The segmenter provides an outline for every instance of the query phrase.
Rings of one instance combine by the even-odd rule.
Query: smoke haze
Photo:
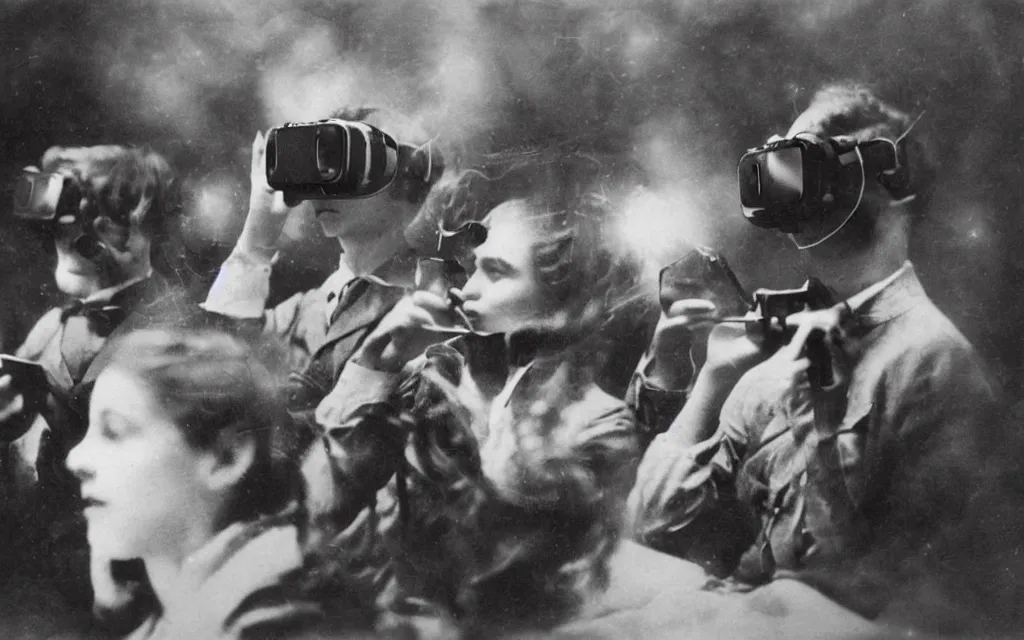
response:
[[[208,280],[240,229],[248,191],[249,148],[255,131],[287,121],[320,118],[344,104],[372,104],[400,110],[434,133],[454,165],[471,166],[492,154],[541,147],[566,147],[633,164],[643,170],[646,186],[628,193],[620,222],[623,235],[650,258],[649,274],[696,242],[722,250],[748,288],[797,285],[803,278],[798,255],[784,239],[756,230],[742,219],[735,187],[735,163],[744,150],[785,129],[823,82],[845,79],[868,81],[889,102],[910,113],[926,112],[917,129],[928,136],[941,161],[931,217],[921,223],[911,252],[927,291],[984,355],[1012,399],[1024,391],[1021,282],[1024,275],[1021,145],[1024,141],[1024,6],[1018,0],[660,0],[624,2],[593,0],[382,0],[359,2],[316,0],[142,0],[130,3],[4,0],[0,22],[6,48],[0,66],[7,88],[0,96],[0,145],[5,171],[35,162],[51,144],[149,143],[185,174],[191,215],[189,249],[196,270]],[[7,351],[52,298],[47,244],[4,216],[1,262],[6,270],[5,295],[27,300],[27,310],[8,321]],[[310,234],[308,220],[295,220],[287,233],[310,247],[290,259],[306,284],[333,267],[337,248]]]

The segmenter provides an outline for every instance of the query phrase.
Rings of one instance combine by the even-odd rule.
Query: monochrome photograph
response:
[[[0,114],[0,617],[0,639],[380,639],[951,640],[1024,638],[1024,222],[1024,2],[1009,0],[0,0]]]

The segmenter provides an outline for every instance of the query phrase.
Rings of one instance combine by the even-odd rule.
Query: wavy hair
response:
[[[587,595],[608,585],[608,561],[619,539],[622,505],[628,490],[627,471],[617,455],[587,447],[559,447],[552,436],[564,425],[562,396],[553,395],[535,406],[516,433],[538,435],[526,455],[515,457],[512,483],[496,483],[483,472],[478,442],[455,384],[462,364],[453,349],[436,348],[418,373],[404,383],[393,414],[379,418],[409,433],[404,462],[390,489],[395,503],[373,505],[320,556],[318,572],[321,585],[334,576],[359,583],[358,591],[379,593],[379,601],[398,614],[409,613],[408,602],[449,622],[461,638],[479,638],[498,632],[552,627],[573,617]],[[620,452],[632,458],[635,450],[626,445]]]
[[[183,250],[179,236],[182,213],[181,185],[177,175],[163,156],[151,149],[117,145],[100,145],[89,147],[51,147],[44,153],[41,164],[42,171],[67,173],[74,177],[86,192],[86,206],[92,207],[97,216],[105,216],[125,227],[135,224],[152,243],[152,265],[164,275],[179,273]]]

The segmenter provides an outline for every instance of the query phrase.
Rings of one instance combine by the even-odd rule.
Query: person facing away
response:
[[[119,560],[141,559],[144,570],[133,577],[130,595],[120,603],[123,618],[137,621],[130,638],[197,638],[310,637],[314,629],[324,630],[325,602],[310,597],[298,586],[307,565],[303,547],[305,527],[301,504],[302,485],[297,462],[284,456],[276,442],[288,429],[281,380],[272,370],[273,358],[283,361],[281,346],[268,342],[250,345],[225,333],[203,329],[153,329],[132,333],[115,342],[108,366],[100,373],[93,391],[88,432],[67,457],[67,467],[80,481],[89,545],[97,556]],[[340,584],[332,595],[335,606],[348,599],[349,608],[332,612],[334,637],[369,637],[374,617],[371,609],[360,609],[361,600]]]
[[[46,372],[47,388],[38,390],[47,400],[35,406],[13,387],[10,375],[0,376],[0,444],[3,448],[4,506],[11,516],[0,526],[13,528],[12,544],[6,548],[14,566],[52,581],[71,601],[87,610],[91,600],[82,524],[75,515],[76,484],[63,467],[65,456],[85,432],[90,388],[106,363],[108,341],[186,306],[181,281],[165,271],[180,211],[176,176],[164,158],[151,150],[113,145],[88,147],[52,147],[43,154],[40,170],[63,176],[66,191],[78,196],[62,200],[54,220],[48,223],[56,251],[54,279],[59,290],[72,300],[66,305],[51,309],[41,317],[14,355],[39,363]]]
[[[737,585],[757,585],[786,575],[799,577],[845,605],[870,616],[878,615],[901,585],[939,565],[942,559],[930,554],[930,541],[963,516],[966,499],[980,485],[984,452],[996,439],[987,418],[998,401],[997,393],[970,344],[926,295],[907,254],[914,219],[925,214],[930,173],[923,147],[908,130],[912,119],[861,85],[843,83],[823,86],[786,135],[848,136],[862,142],[882,137],[905,145],[910,179],[905,191],[892,193],[869,171],[822,213],[790,236],[807,261],[808,273],[824,282],[841,303],[829,309],[792,315],[786,323],[798,328],[790,341],[767,360],[760,346],[740,329],[720,325],[710,333],[707,359],[681,412],[666,432],[654,439],[642,462],[629,504],[636,539],[646,545],[692,560]],[[813,329],[824,335],[834,381],[829,387],[809,380],[810,361],[804,347]],[[846,171],[860,171],[856,162]]]

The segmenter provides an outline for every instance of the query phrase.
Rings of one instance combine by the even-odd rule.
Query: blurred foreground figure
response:
[[[785,317],[786,343],[765,361],[770,348],[739,325],[721,325],[712,330],[703,367],[685,406],[667,432],[656,438],[645,456],[630,501],[638,541],[697,562],[727,580],[722,586],[740,589],[795,575],[843,604],[869,616],[878,616],[902,590],[940,569],[943,559],[932,544],[963,522],[970,497],[984,486],[985,461],[1000,437],[992,417],[997,395],[969,343],[927,297],[907,257],[912,222],[924,214],[930,175],[923,149],[909,130],[912,119],[860,86],[842,84],[824,87],[783,137],[747,154],[739,165],[744,214],[756,225],[786,231],[807,258],[809,274],[828,285],[835,306]],[[914,624],[944,623],[933,601]]]
[[[341,374],[349,395],[333,394],[335,415],[339,418],[324,439],[319,466],[307,465],[313,515],[319,514],[327,552],[343,563],[353,548],[377,547],[376,579],[381,586],[383,604],[398,615],[432,621],[450,632],[472,637],[551,626],[569,618],[607,585],[607,564],[617,545],[625,503],[640,452],[633,418],[622,402],[601,390],[595,381],[603,357],[601,330],[632,281],[634,264],[617,254],[603,232],[609,211],[590,195],[567,197],[537,185],[529,196],[507,199],[487,215],[488,239],[475,250],[473,272],[463,287],[437,292],[421,290],[399,303],[369,336]],[[332,537],[331,531],[346,527],[352,517],[351,490],[375,490],[385,485],[374,509],[362,511],[347,529]],[[356,427],[373,436],[378,444],[353,453],[348,436]]]
[[[175,176],[163,157],[151,151],[119,146],[51,148],[43,156],[41,169],[26,168],[16,191],[15,212],[52,232],[58,258],[54,273],[57,287],[73,301],[48,312],[39,320],[15,355],[41,365],[44,375],[27,383],[17,368],[12,375],[0,376],[0,443],[5,449],[3,468],[3,554],[10,554],[5,565],[23,580],[25,572],[35,580],[51,581],[78,606],[87,611],[91,603],[83,525],[77,515],[77,485],[63,467],[66,454],[85,433],[90,389],[108,359],[109,340],[186,308],[182,289],[166,274],[154,269],[172,237],[179,210]]]
[[[152,330],[133,333],[117,342],[93,390],[88,432],[68,456],[67,467],[79,478],[90,547],[97,556],[121,560],[140,559],[145,569],[134,577],[132,594],[120,605],[142,621],[130,638],[201,638],[304,637],[324,621],[322,604],[301,594],[297,586],[304,568],[301,486],[297,462],[282,456],[276,439],[286,432],[287,419],[279,381],[261,361],[267,354],[223,333]],[[336,627],[353,631],[333,637],[364,637],[374,618],[354,608],[335,618]],[[341,585],[334,591],[335,603],[347,595]]]

